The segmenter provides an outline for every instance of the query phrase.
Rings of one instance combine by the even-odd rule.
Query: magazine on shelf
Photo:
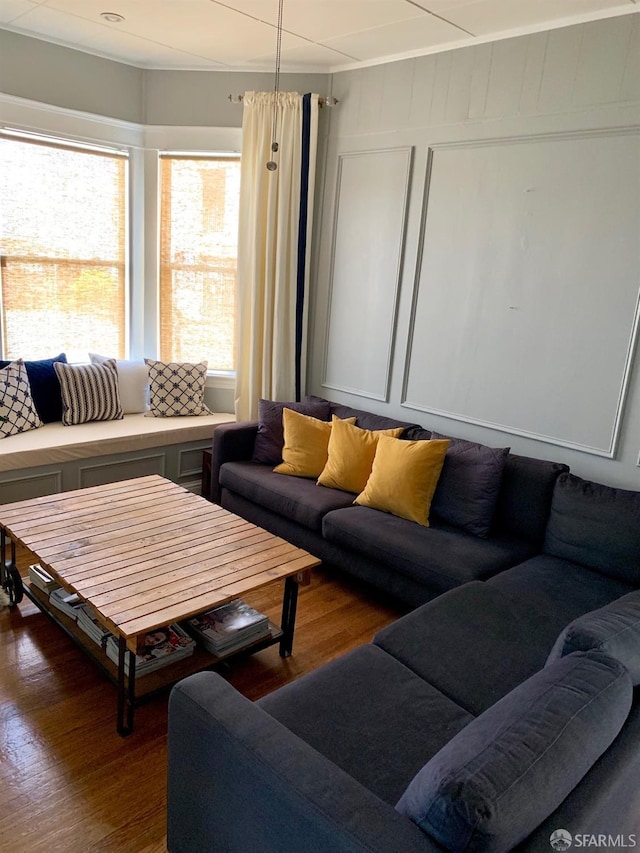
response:
[[[99,645],[104,648],[109,638],[114,635],[100,623],[94,613],[89,607],[79,609],[77,621],[79,627],[92,639]]]
[[[136,675],[141,676],[162,667],[194,654],[195,642],[178,624],[174,624],[148,632],[145,636],[145,644],[141,651],[136,655]],[[114,663],[118,664],[119,658],[119,645],[118,640],[114,635],[110,635],[106,643],[106,654]],[[129,657],[128,653],[125,657],[125,671],[128,675],[129,667]]]
[[[72,619],[77,621],[79,612],[85,608],[84,604],[77,593],[72,593],[62,588],[58,588],[53,590],[50,594],[49,600],[50,604],[63,612]]]
[[[232,601],[190,618],[185,622],[188,631],[200,641],[208,651],[217,654],[229,652],[270,635],[271,631],[268,617],[239,599]]]
[[[30,582],[42,591],[49,595],[54,589],[60,588],[60,585],[54,579],[39,563],[28,566],[28,574]]]

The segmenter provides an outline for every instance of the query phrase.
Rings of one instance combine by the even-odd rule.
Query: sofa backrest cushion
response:
[[[258,429],[255,440],[252,461],[270,465],[278,465],[283,461],[282,454],[284,443],[283,418],[283,409],[287,408],[299,413],[325,421],[330,421],[331,414],[329,402],[325,400],[298,402],[284,402],[260,399],[258,405]]]
[[[541,546],[543,542],[556,480],[561,473],[569,470],[567,465],[513,454],[509,454],[505,464],[499,496],[494,517],[493,529],[497,533],[502,533]]]
[[[543,549],[545,553],[575,562],[609,576],[640,586],[640,492],[624,490],[585,480],[568,473],[560,476],[556,484]]]
[[[478,536],[485,537],[489,534],[499,494],[505,464],[510,448],[492,448],[485,445],[461,439],[453,438],[447,451],[444,464],[432,502],[432,513],[440,520]],[[450,437],[433,432],[432,439],[446,439]]]
[[[485,851],[508,850],[522,841],[554,811],[615,739],[631,708],[633,691],[628,671],[623,665],[601,652],[574,653],[539,671],[464,727],[416,774],[395,807],[410,818],[429,836],[451,851]]]
[[[629,593],[598,609],[585,614],[572,621],[560,634],[547,660],[547,666],[559,659],[576,651],[600,650],[619,661],[628,669],[634,685],[640,685],[640,590]]]
[[[343,420],[352,417],[356,417],[356,425],[361,428],[374,431],[390,429],[401,427],[407,430],[412,428],[416,428],[416,424],[362,410],[330,401],[331,413]]]

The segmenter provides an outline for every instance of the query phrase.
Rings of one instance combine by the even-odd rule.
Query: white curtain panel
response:
[[[308,281],[317,139],[318,95],[302,96],[297,93],[277,93],[277,154],[271,152],[274,93],[246,92],[243,99],[243,132],[239,221],[236,377],[236,420],[257,419],[258,399],[293,400],[303,393],[306,345],[306,311],[304,307]],[[277,163],[276,171],[269,171],[266,165],[271,159]]]

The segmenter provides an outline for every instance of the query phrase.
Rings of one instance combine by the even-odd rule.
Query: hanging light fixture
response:
[[[276,53],[274,83],[271,146],[271,151],[272,155],[276,154],[279,149],[277,138],[278,97],[279,96],[282,30],[283,0],[278,0],[278,11],[277,32]],[[277,168],[277,164],[273,158],[267,162],[266,166],[269,171],[275,171]]]

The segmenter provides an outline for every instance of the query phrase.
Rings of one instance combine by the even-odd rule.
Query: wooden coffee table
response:
[[[285,580],[281,626],[272,626],[271,635],[233,654],[252,652],[279,642],[281,657],[291,655],[294,633],[298,585],[309,583],[310,569],[320,564],[317,558],[176,484],[155,475],[0,506],[0,530],[2,553],[12,555],[2,567],[3,586],[9,587],[13,603],[17,603],[24,593],[89,653],[118,685],[117,731],[124,735],[132,732],[134,708],[143,696],[192,672],[216,665],[221,659],[199,649],[190,657],[145,675],[140,694],[136,693],[135,656],[148,632],[182,620],[277,581]],[[99,622],[119,639],[118,667],[74,622],[49,604],[47,595],[18,574],[15,564],[15,543],[27,547],[61,586],[77,595],[92,608]]]

